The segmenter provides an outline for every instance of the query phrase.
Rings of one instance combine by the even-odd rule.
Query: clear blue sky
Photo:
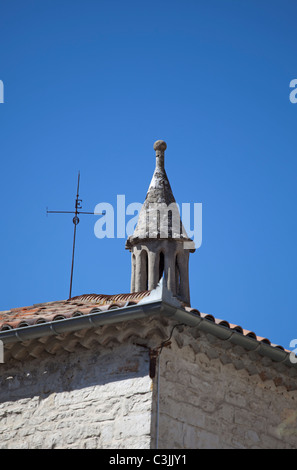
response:
[[[162,0],[145,2],[112,0],[0,0],[0,79],[4,82],[5,101],[0,107],[1,205],[0,254],[1,258],[0,310],[68,298],[73,228],[71,216],[46,215],[46,207],[52,210],[71,210],[74,206],[77,172],[81,171],[81,194],[84,210],[92,210],[100,201],[115,204],[117,194],[125,194],[126,203],[143,202],[155,165],[153,142],[159,138],[167,141],[166,169],[177,202],[203,203],[203,243],[190,260],[190,282],[192,306],[250,330],[288,348],[291,339],[297,338],[296,271],[297,140],[297,105],[289,101],[289,82],[297,76],[297,3],[293,0]],[[97,239],[94,234],[95,216],[82,216],[78,227],[73,294],[130,292],[130,254],[125,248],[125,239]]]

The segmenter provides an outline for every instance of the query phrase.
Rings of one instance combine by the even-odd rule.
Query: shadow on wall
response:
[[[8,363],[0,364],[0,403],[35,397],[45,398],[51,394],[91,388],[97,386],[111,387],[114,382],[123,381],[123,387],[129,386],[129,382],[149,375],[149,349],[131,344],[123,344],[107,350],[97,344],[88,349],[80,345],[76,345],[75,352],[64,351],[56,355],[43,355],[38,359],[32,358],[24,362],[13,360]]]

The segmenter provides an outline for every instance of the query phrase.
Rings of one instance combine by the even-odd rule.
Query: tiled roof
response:
[[[55,301],[37,304],[28,307],[14,308],[10,310],[0,312],[0,332],[40,324],[89,314],[96,310],[96,312],[103,312],[117,308],[121,308],[136,304],[150,295],[151,291],[145,291],[136,293],[109,295],[87,294],[74,297],[67,300]],[[197,309],[189,307],[183,307],[186,311],[197,315],[216,324],[237,332],[245,336],[256,340],[285,351],[281,345],[274,344],[267,338],[259,336],[254,332],[249,330],[243,329],[240,325],[232,324],[227,321],[216,318],[212,315],[202,313]]]
[[[233,324],[228,322],[228,321],[216,318],[212,315],[210,314],[206,314],[199,312],[200,317],[205,318],[210,321],[218,325],[224,326],[232,330],[236,331],[244,336],[251,338],[269,345],[285,351],[286,350],[283,346],[272,343],[269,339],[258,335],[254,332],[243,328],[239,325]],[[190,307],[184,307],[186,311],[192,312],[196,312],[196,309],[194,309]]]
[[[52,321],[70,318],[91,313],[94,308],[105,311],[119,307],[123,307],[137,303],[142,299],[151,293],[148,291],[135,293],[111,295],[104,295],[88,294],[74,297],[67,300],[56,301],[37,304],[28,307],[14,308],[10,310],[0,312],[0,331],[19,328]]]

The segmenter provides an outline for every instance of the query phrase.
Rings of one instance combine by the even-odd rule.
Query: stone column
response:
[[[133,251],[132,250],[131,257],[131,290],[129,291],[134,292],[135,292],[135,279],[136,261],[136,257]]]
[[[141,252],[137,250],[135,250],[135,292],[140,292],[141,290]]]
[[[170,249],[166,249],[168,250],[165,253],[165,280],[168,290],[172,292],[173,295],[176,295],[176,291],[175,272],[175,258],[172,254]]]
[[[150,251],[148,257],[148,288],[149,290],[153,290],[157,285],[159,280],[157,279],[158,275],[159,267],[159,258],[156,252],[152,251]]]

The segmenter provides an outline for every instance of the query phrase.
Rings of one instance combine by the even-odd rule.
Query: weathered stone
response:
[[[159,140],[153,145],[156,152],[156,167],[144,202],[139,215],[137,224],[133,234],[127,238],[126,246],[131,252],[131,264],[132,268],[131,279],[131,292],[137,292],[155,289],[164,274],[164,281],[167,288],[171,293],[185,303],[190,305],[189,281],[188,277],[189,253],[195,251],[193,242],[189,238],[182,224],[179,211],[164,166],[164,154],[167,147],[165,141]],[[191,243],[191,248],[185,249],[185,242]]]
[[[214,345],[202,331],[198,338],[193,335],[189,326],[182,330],[174,329],[170,345],[164,346],[157,362],[159,373],[152,380],[149,375],[149,349],[126,342],[117,344],[107,352],[104,347],[94,343],[91,350],[82,348],[73,353],[63,351],[57,356],[44,356],[22,362],[13,360],[1,365],[0,404],[1,431],[0,448],[90,448],[137,449],[158,447],[167,449],[206,448],[285,448],[292,449],[297,447],[297,386],[291,391],[294,379],[286,368],[274,367],[273,361],[268,365],[255,355],[242,354],[242,361],[245,369],[237,370],[232,363],[232,356],[242,353],[231,346],[227,349],[221,340]],[[158,319],[150,320],[146,318],[137,323],[140,332],[148,331],[147,342],[151,341],[150,334],[160,324]],[[257,364],[260,373],[250,376],[247,371],[251,363]],[[199,342],[199,349],[204,351],[195,355],[191,346],[193,342]],[[222,355],[228,353],[231,362],[225,366],[221,359]],[[215,359],[207,352],[215,346],[217,354]],[[167,320],[168,331],[172,331],[175,321]],[[268,366],[270,380],[262,381]],[[131,328],[136,331],[135,326],[123,324],[122,328]],[[115,331],[115,335],[121,336],[121,331]],[[155,337],[155,341],[163,342],[161,338]],[[175,339],[179,334],[183,341]]]

